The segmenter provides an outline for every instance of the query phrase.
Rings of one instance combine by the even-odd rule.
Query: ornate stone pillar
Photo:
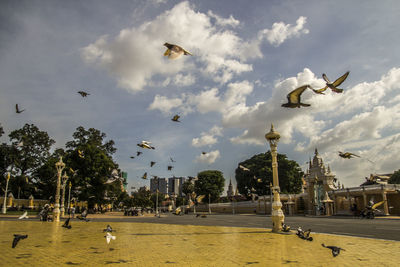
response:
[[[384,188],[383,187],[382,185],[382,198],[384,202],[384,214],[386,215],[390,215],[389,213],[388,204],[386,192]]]
[[[33,195],[30,195],[29,200],[29,208],[32,209],[33,209],[34,205],[33,204],[33,198],[34,200]]]
[[[364,207],[363,207],[364,209],[367,205],[367,195],[365,191],[365,189],[366,188],[362,187],[363,191],[362,193],[363,197],[363,203]]]

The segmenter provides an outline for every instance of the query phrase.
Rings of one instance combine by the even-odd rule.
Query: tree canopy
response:
[[[235,176],[239,193],[248,196],[252,193],[259,195],[266,195],[270,193],[269,187],[272,182],[272,159],[270,152],[258,154],[238,164],[250,170],[244,170],[239,167],[235,170]],[[278,153],[277,159],[278,163],[279,186],[282,193],[299,193],[301,189],[302,180],[301,179],[304,174],[297,162],[287,159],[286,155]]]
[[[44,131],[40,131],[34,124],[26,124],[20,129],[12,131],[9,136],[12,145],[2,144],[0,150],[1,158],[1,170],[3,176],[6,171],[11,171],[12,177],[10,180],[10,189],[13,193],[15,197],[19,197],[28,198],[30,194],[34,194],[36,187],[33,185],[37,182],[33,178],[34,172],[47,161],[50,155],[51,146],[56,142]]]
[[[224,188],[225,180],[221,171],[215,170],[208,170],[200,172],[197,176],[198,180],[195,181],[194,190],[197,195],[205,195],[204,202],[209,202],[209,194],[212,201],[217,201],[222,192]]]
[[[396,171],[395,171],[391,177],[390,178],[388,182],[388,183],[393,184],[400,184],[400,169]]]

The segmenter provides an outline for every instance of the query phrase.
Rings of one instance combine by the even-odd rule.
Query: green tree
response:
[[[194,183],[190,180],[185,181],[182,185],[182,191],[187,197],[191,195],[194,190]]]
[[[270,151],[256,155],[251,158],[239,163],[239,165],[249,169],[249,171],[238,167],[235,171],[235,176],[239,193],[248,196],[252,193],[255,193],[259,195],[266,195],[270,193],[270,183],[272,183],[272,160]],[[282,193],[299,193],[301,190],[301,178],[304,174],[301,170],[300,166],[295,161],[287,159],[286,155],[282,154],[278,154],[277,158],[278,164],[279,185]]]
[[[213,202],[219,199],[219,197],[223,191],[225,182],[222,172],[217,170],[207,170],[201,172],[197,174],[198,180],[195,181],[194,190],[198,197],[200,195],[205,195],[204,202],[209,202],[209,194]]]
[[[166,197],[165,199],[165,194],[158,192],[158,193],[152,193],[151,196],[151,202],[153,203],[153,207],[155,210],[156,206],[157,198],[157,194],[158,194],[158,207],[160,207],[162,202],[165,201]]]
[[[390,178],[388,182],[388,183],[393,184],[400,184],[400,169],[396,171],[395,171],[391,177]]]
[[[66,143],[67,150],[65,156],[66,170],[69,174],[72,184],[79,199],[88,201],[89,208],[92,208],[95,203],[100,204],[109,203],[121,194],[121,185],[121,180],[112,178],[111,174],[114,169],[118,169],[118,165],[112,160],[112,154],[116,152],[114,145],[114,141],[104,141],[106,134],[99,131],[93,128],[86,130],[80,126],[73,135],[74,140]],[[124,184],[127,181],[122,181]],[[113,182],[113,180],[118,180]]]
[[[148,190],[143,189],[145,188],[140,188],[138,191],[133,194],[133,206],[137,207],[141,207],[143,208],[148,207],[152,207],[156,204],[151,200],[151,192]]]
[[[25,124],[23,128],[12,131],[9,135],[11,143],[8,156],[11,163],[11,169],[14,177],[10,182],[10,186],[14,196],[18,196],[24,198],[28,198],[30,194],[34,191],[36,180],[33,179],[34,172],[47,161],[50,155],[51,146],[56,142],[44,131],[40,131],[34,124]]]
[[[55,165],[59,160],[60,156],[65,157],[66,153],[63,149],[56,149],[53,153],[44,164],[37,169],[33,174],[34,179],[35,181],[33,194],[34,198],[45,199],[50,199],[51,196],[54,199],[56,191],[57,181],[57,171]]]

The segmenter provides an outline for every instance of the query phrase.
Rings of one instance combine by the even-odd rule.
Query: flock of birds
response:
[[[310,236],[311,232],[311,229],[309,229],[306,231],[305,231],[300,227],[298,227],[297,230],[296,235],[301,239],[309,241],[313,241],[313,237]],[[331,249],[331,250],[333,257],[335,257],[339,255],[341,250],[345,251],[346,250],[342,248],[337,246],[326,246],[323,242],[321,245],[326,248]],[[285,232],[290,232],[290,226],[287,225],[283,223],[282,226],[282,231]]]
[[[323,94],[328,88],[337,93],[342,93],[343,89],[338,88],[346,79],[349,75],[349,71],[333,82],[329,80],[326,74],[322,74],[322,78],[325,80],[326,84],[322,89],[313,89],[309,84],[303,85],[290,92],[287,96],[288,103],[281,104],[281,107],[292,108],[308,107],[312,105],[301,102],[301,96],[307,88],[318,94]],[[168,47],[163,56],[167,56],[170,59],[176,59],[183,55],[193,55],[189,52],[176,44],[165,43],[164,46]],[[304,231],[299,227],[296,234],[300,238],[311,242],[314,239],[310,236],[311,232],[311,229]],[[106,233],[105,237],[108,245],[111,240],[115,240],[117,237],[112,235],[113,230],[109,224],[107,228],[102,231]],[[332,250],[332,255],[335,257],[339,255],[340,251],[345,249],[335,246],[326,246],[324,243],[320,244],[324,247]],[[154,150],[155,148],[150,141],[143,141],[137,144],[138,147],[145,149]],[[13,238],[12,248],[15,248],[19,241],[28,237],[28,235],[22,235],[14,234],[14,240]],[[339,151],[339,156],[343,158],[348,159],[359,156],[350,152],[343,152]],[[67,218],[62,227],[67,229],[71,229],[70,218]],[[86,218],[87,214],[87,211],[76,217],[81,220],[90,221]],[[174,122],[180,122],[180,116],[177,114],[170,119]],[[82,97],[86,97],[91,94],[84,91],[77,91]],[[26,110],[19,108],[18,104],[15,105],[16,113],[21,113]],[[204,194],[195,198],[196,203],[200,203],[204,197]],[[290,232],[290,227],[284,224],[283,225],[283,232]],[[250,171],[249,169],[241,165],[238,167],[244,171]],[[28,218],[26,211],[19,219]],[[147,179],[147,171],[142,175],[142,179]],[[172,165],[168,165],[166,170],[171,171],[173,167]],[[152,167],[157,163],[154,161],[150,161],[150,167]],[[82,152],[78,150],[79,157],[83,158],[84,156]],[[140,156],[143,152],[137,150],[136,157]],[[175,162],[171,156],[170,158],[170,162]],[[198,214],[197,216],[205,217],[207,216]],[[130,156],[131,160],[135,158],[135,156]],[[254,178],[258,181],[261,182],[261,179]],[[203,156],[208,152],[202,152]],[[153,175],[154,179],[159,177]]]
[[[315,89],[308,84],[303,85],[297,88],[290,92],[287,96],[288,103],[281,104],[282,107],[291,108],[308,107],[312,105],[305,103],[301,103],[301,96],[306,89],[310,89],[317,94],[323,94],[329,87],[333,92],[338,93],[342,93],[344,90],[338,87],[346,80],[350,72],[348,71],[333,82],[332,83],[324,72],[321,77],[325,80],[326,84],[323,88]],[[362,158],[357,155],[350,152],[343,152],[339,151],[339,156],[343,158],[348,159],[355,157]],[[370,159],[366,159],[372,163],[373,163]]]
[[[115,232],[110,225],[106,225],[108,226],[102,231],[106,232],[106,236],[104,236],[106,239],[107,244],[109,244],[111,240],[115,240],[117,236],[114,236],[110,233]],[[20,240],[25,239],[29,236],[27,234],[23,235],[19,234],[14,234],[14,236],[12,244],[12,248],[16,247]],[[81,214],[77,216],[77,219],[87,222],[91,221],[87,218],[87,209],[85,209]],[[71,217],[69,216],[64,222],[61,227],[68,229],[72,229],[72,225],[70,223]],[[27,211],[25,211],[18,219],[23,220],[21,219],[26,219],[30,218],[27,215]]]

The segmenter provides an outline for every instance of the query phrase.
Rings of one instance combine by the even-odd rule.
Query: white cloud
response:
[[[210,135],[202,133],[202,136],[199,138],[193,138],[192,141],[192,146],[197,147],[205,146],[208,145],[210,146],[216,143],[217,143],[217,139],[212,135]]]
[[[202,132],[200,138],[193,138],[192,141],[192,146],[197,147],[208,146],[206,145],[210,146],[217,143],[218,139],[214,136],[222,136],[222,127],[219,127],[216,125],[209,130],[209,132]]]
[[[273,24],[271,29],[265,29],[259,32],[258,38],[261,40],[265,38],[271,44],[275,46],[279,46],[281,44],[287,39],[293,37],[297,37],[303,34],[308,34],[309,30],[304,28],[307,18],[302,16],[297,19],[295,27],[290,24],[286,24],[283,22],[278,22]]]
[[[187,0],[176,5],[171,9],[164,12],[154,19],[135,27],[123,29],[115,38],[102,37],[82,49],[82,58],[88,63],[106,69],[112,76],[116,78],[119,86],[133,92],[139,91],[155,82],[154,77],[162,77],[165,85],[174,80],[176,85],[181,86],[192,85],[195,81],[195,74],[200,74],[220,84],[224,84],[228,82],[236,75],[254,70],[252,65],[245,62],[249,58],[262,56],[260,45],[265,38],[275,45],[280,44],[287,39],[293,36],[298,36],[308,32],[304,27],[306,17],[300,17],[297,21],[297,25],[293,26],[280,22],[273,25],[271,30],[267,29],[261,31],[255,41],[244,41],[230,27],[236,27],[241,23],[232,16],[228,18],[223,18],[210,11],[206,14],[197,11]],[[177,44],[191,52],[194,56],[183,56],[176,60],[168,60],[162,55],[166,48],[162,46],[166,42]],[[186,77],[179,72],[183,71],[187,72]]]
[[[213,18],[216,20],[216,24],[222,26],[229,26],[227,25],[234,27],[238,26],[241,23],[237,20],[231,15],[230,16],[228,19],[223,18],[215,14],[214,14],[211,10],[207,12],[208,16]]]
[[[170,98],[170,99],[164,96],[156,95],[153,101],[150,105],[148,109],[151,110],[155,110],[157,109],[164,113],[169,114],[173,108],[174,109],[179,108],[182,104],[182,99],[178,98]]]
[[[203,153],[196,157],[195,162],[205,163],[210,164],[214,163],[220,156],[220,154],[219,150],[213,150],[215,151],[211,151],[205,154],[203,154]]]
[[[174,84],[178,86],[189,86],[195,83],[196,81],[196,80],[195,76],[191,74],[185,75],[178,73],[174,78]]]

